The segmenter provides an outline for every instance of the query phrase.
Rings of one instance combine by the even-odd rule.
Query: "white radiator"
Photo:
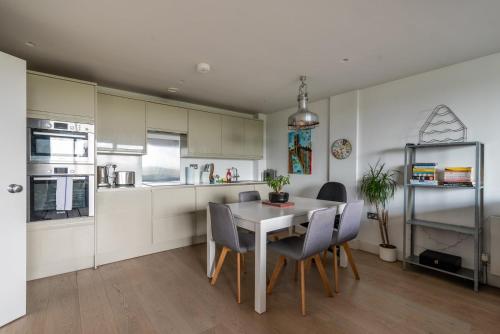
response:
[[[490,248],[490,273],[494,275],[500,276],[500,216],[490,216],[490,238],[489,242]]]

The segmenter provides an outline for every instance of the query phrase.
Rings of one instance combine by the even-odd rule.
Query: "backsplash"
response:
[[[214,163],[214,175],[218,175],[221,177],[225,177],[228,168],[234,167],[237,168],[240,176],[239,180],[259,180],[260,178],[255,171],[255,161],[249,160],[216,159],[215,159],[181,158],[181,165],[180,172],[181,182],[185,182],[185,167],[187,167],[191,164],[196,164],[200,167],[205,164]],[[105,165],[109,163],[113,163],[117,165],[117,171],[134,171],[135,173],[136,184],[142,184],[142,156],[128,155],[104,154],[97,154],[97,165]]]

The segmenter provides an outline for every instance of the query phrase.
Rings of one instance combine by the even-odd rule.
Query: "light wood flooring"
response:
[[[402,271],[400,263],[383,263],[375,255],[353,250],[361,278],[356,282],[349,269],[340,269],[340,293],[333,298],[326,298],[317,270],[313,267],[306,278],[308,316],[300,316],[299,285],[293,279],[293,263],[288,263],[268,300],[268,313],[257,315],[253,309],[253,255],[247,255],[246,272],[242,279],[242,304],[237,304],[235,299],[236,279],[236,262],[234,254],[229,254],[216,286],[211,286],[205,275],[205,244],[155,254],[103,266],[96,270],[90,269],[28,282],[28,315],[0,329],[0,334],[15,333],[57,334],[64,333],[324,333],[500,333],[500,290],[483,286],[479,293],[474,293],[469,283],[429,273],[420,269]],[[270,273],[277,259],[272,255],[267,267]],[[329,254],[328,275],[332,277],[331,254]]]

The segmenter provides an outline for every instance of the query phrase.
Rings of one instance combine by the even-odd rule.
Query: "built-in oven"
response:
[[[29,118],[28,123],[28,163],[57,163],[80,164],[94,164],[94,125],[90,124],[77,123],[36,119]]]
[[[63,219],[94,216],[94,167],[90,165],[32,164],[28,166],[28,209],[29,222],[59,219]]]

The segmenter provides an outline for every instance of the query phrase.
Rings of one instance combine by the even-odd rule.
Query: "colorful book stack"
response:
[[[438,185],[437,177],[436,172],[436,163],[413,163],[412,176],[409,184],[427,185],[431,186],[434,185]]]
[[[449,167],[444,169],[444,185],[454,185],[469,186],[473,186],[473,178],[472,167]]]

